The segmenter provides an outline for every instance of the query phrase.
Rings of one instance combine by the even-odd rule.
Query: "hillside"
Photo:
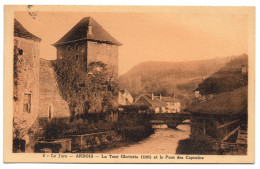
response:
[[[224,66],[219,70],[206,79],[200,84],[197,86],[196,90],[200,91],[201,94],[210,94],[228,92],[233,90],[247,85],[248,83],[248,75],[247,70],[248,60],[248,56],[246,55],[242,55],[230,61]],[[242,72],[243,67],[245,72]]]
[[[192,95],[193,91],[202,80],[206,78],[212,74],[217,71],[227,63],[233,57],[227,57],[223,58],[218,58],[214,59],[193,61],[183,62],[166,62],[154,61],[144,62],[137,65],[125,74],[119,77],[119,81],[120,87],[126,89],[135,97],[143,93],[153,93],[157,95],[161,94],[167,96],[171,96],[176,95],[176,97],[188,104],[190,100],[190,96]]]

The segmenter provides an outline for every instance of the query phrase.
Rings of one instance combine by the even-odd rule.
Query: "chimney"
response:
[[[160,93],[160,100],[162,100],[162,97]]]
[[[88,25],[88,28],[87,35],[92,35],[92,26],[90,25]]]
[[[152,100],[154,100],[154,94],[152,92]]]

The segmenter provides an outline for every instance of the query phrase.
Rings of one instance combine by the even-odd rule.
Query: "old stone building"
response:
[[[40,59],[40,45],[41,39],[27,31],[16,19],[14,22],[14,64],[13,105],[14,110],[13,115],[14,119],[13,136],[14,140],[13,149],[14,152],[32,152],[37,141],[37,137],[42,135],[42,127],[52,119],[55,118],[63,118],[70,117],[72,111],[69,105],[69,101],[64,98],[61,93],[61,89],[58,83],[58,76],[54,66],[55,61]],[[96,65],[107,65],[111,73],[116,77],[118,76],[118,47],[122,44],[116,40],[107,32],[93,19],[89,17],[84,18],[57,42],[53,45],[57,48],[57,61],[64,59],[69,63],[74,62],[73,66],[82,67],[81,71],[87,71],[87,66],[92,63],[99,63]],[[99,71],[98,67],[94,70]],[[76,72],[80,69],[75,69]]]
[[[13,65],[14,67],[13,76],[13,136],[14,140],[13,145],[13,152],[28,152],[32,151],[33,142],[36,131],[39,107],[39,71],[40,45],[41,39],[29,32],[14,18],[14,52]]]
[[[78,22],[73,28],[58,41],[54,45],[57,50],[57,59],[70,59],[77,62],[85,69],[89,63],[101,61],[106,64],[112,69],[113,73],[117,75],[118,71],[118,46],[123,45],[115,39],[92,18],[90,17],[85,17]]]
[[[78,66],[84,70],[87,70],[87,65],[94,62],[102,62],[106,64],[109,68],[114,77],[118,77],[118,47],[122,44],[115,39],[105,30],[91,17],[85,17],[78,23],[67,33],[58,41],[54,45],[57,50],[57,60],[66,59],[66,62],[73,62],[73,66],[76,66],[74,70],[78,70]],[[71,110],[69,106],[68,100],[66,100],[62,97],[59,85],[57,81],[57,75],[54,69],[53,65],[53,61],[41,59],[40,62],[40,106],[39,115],[40,119],[50,120],[53,118],[60,118],[69,117],[72,110],[77,112],[78,107],[74,108]],[[84,110],[84,107],[79,110]]]

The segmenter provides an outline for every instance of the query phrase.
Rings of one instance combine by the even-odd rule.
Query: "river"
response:
[[[178,129],[173,129],[167,128],[166,124],[159,127],[161,128],[155,128],[155,133],[151,135],[147,138],[143,140],[133,144],[131,144],[127,146],[114,148],[114,149],[105,150],[103,153],[114,154],[175,154],[178,144],[179,140],[185,139],[189,138],[190,132],[190,125],[180,125],[176,128]]]

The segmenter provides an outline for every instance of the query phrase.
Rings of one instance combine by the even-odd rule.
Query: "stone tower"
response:
[[[82,67],[87,68],[87,65],[93,62],[98,62],[100,61],[108,65],[112,69],[114,73],[118,74],[118,47],[122,44],[115,39],[92,18],[90,17],[86,17],[82,19],[67,33],[58,41],[54,45],[57,50],[57,59],[66,59],[79,63]]]

